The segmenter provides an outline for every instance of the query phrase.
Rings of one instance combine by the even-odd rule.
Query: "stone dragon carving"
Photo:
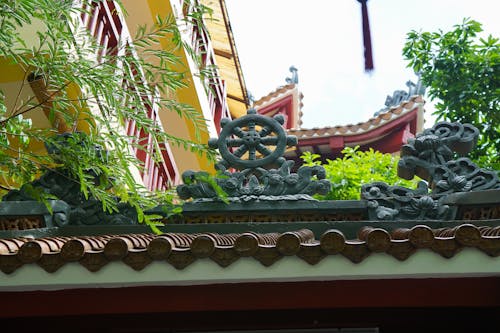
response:
[[[456,154],[463,156],[470,152],[476,145],[479,134],[478,129],[469,124],[439,122],[429,129],[425,130],[414,138],[409,140],[401,149],[401,158],[398,165],[398,175],[402,178],[410,180],[416,175],[428,182],[421,182],[416,190],[409,189],[397,186],[389,186],[384,183],[375,183],[362,186],[361,196],[368,201],[370,217],[377,220],[410,219],[444,219],[451,218],[454,213],[452,209],[443,203],[446,195],[458,192],[466,192],[500,188],[500,180],[496,171],[482,169],[466,157],[455,158]]]

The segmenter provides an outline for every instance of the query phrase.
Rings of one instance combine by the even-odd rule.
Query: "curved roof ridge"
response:
[[[305,137],[331,136],[336,135],[352,135],[370,131],[381,126],[386,123],[398,118],[415,108],[416,104],[423,105],[425,102],[421,95],[413,95],[407,100],[402,102],[397,106],[392,107],[388,110],[374,117],[372,117],[366,121],[355,124],[338,125],[322,127],[315,127],[308,129],[303,128],[299,129],[293,129],[287,131],[291,134],[300,138]]]
[[[271,99],[279,96],[294,88],[295,88],[296,84],[292,83],[293,84],[289,84],[277,87],[275,90],[264,96],[255,101],[254,102],[254,107],[256,107],[266,102],[271,100]]]

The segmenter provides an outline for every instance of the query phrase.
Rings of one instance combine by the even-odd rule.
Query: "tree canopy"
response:
[[[477,148],[472,156],[480,165],[486,166],[500,170],[500,46],[499,39],[492,36],[481,37],[482,27],[480,23],[470,19],[464,19],[463,24],[455,25],[453,31],[423,32],[411,31],[408,35],[403,51],[404,58],[409,61],[409,67],[421,75],[422,82],[428,89],[428,94],[431,99],[437,101],[435,113],[437,120],[456,121],[463,123],[471,123],[479,129],[481,136]]]

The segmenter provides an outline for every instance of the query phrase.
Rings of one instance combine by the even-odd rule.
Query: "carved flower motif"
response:
[[[280,174],[276,173],[271,173],[270,171],[269,176],[269,183],[273,185],[275,185],[279,184],[283,182],[283,178]]]
[[[179,196],[179,198],[184,199],[182,200],[189,199],[191,196],[191,192],[188,187],[187,185],[179,185],[176,190]]]
[[[318,194],[325,195],[329,192],[331,188],[331,182],[325,179],[322,179],[317,182],[317,187],[316,191]]]
[[[429,135],[424,135],[417,138],[416,139],[414,143],[415,148],[419,151],[430,150],[435,150],[439,147],[441,143],[438,136],[431,134],[427,134]]]
[[[233,178],[229,178],[231,179],[227,179],[224,183],[224,186],[223,186],[225,190],[234,190],[238,187],[239,183],[238,180],[237,180]]]
[[[369,191],[368,191],[371,198],[376,198],[380,197],[381,193],[381,189],[375,186],[371,186],[373,187],[370,187]]]
[[[376,213],[377,219],[382,220],[394,220],[395,217],[399,214],[399,210],[388,207],[380,206],[376,208]]]
[[[453,173],[450,173],[448,179],[446,180],[441,180],[436,183],[436,186],[440,189],[444,191],[461,192],[466,192],[471,190],[472,186],[472,181],[468,181],[466,177],[464,176],[460,176]]]
[[[412,217],[420,218],[424,218],[425,216],[436,217],[441,214],[439,207],[439,203],[429,196],[423,196],[419,198],[412,198],[408,205],[403,207],[401,211],[408,215]]]
[[[247,184],[244,188],[241,189],[241,192],[245,195],[259,195],[263,193],[264,188],[259,182],[258,178],[254,175],[251,175]]]
[[[426,210],[434,209],[436,205],[435,201],[430,197],[428,196],[423,196],[423,197],[415,199],[414,201],[415,203],[415,207],[419,209]]]

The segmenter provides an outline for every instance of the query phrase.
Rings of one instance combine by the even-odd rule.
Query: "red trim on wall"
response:
[[[271,112],[275,110],[279,113],[284,114],[286,119],[284,126],[286,129],[290,129],[292,124],[294,123],[293,108],[293,95],[289,95],[284,97],[279,100],[268,105],[264,107],[258,107],[257,109],[259,114],[266,115]]]
[[[410,137],[414,137],[414,135],[408,131],[409,127],[409,123],[406,126],[401,128],[378,140],[370,143],[366,145],[361,145],[360,150],[367,150],[370,148],[372,148],[383,153],[392,153],[399,152],[403,144],[405,144]]]
[[[500,307],[500,277],[477,278],[405,279],[327,281],[272,283],[243,283],[185,286],[71,289],[50,291],[0,292],[0,318],[43,316],[90,315],[101,314],[128,314],[208,311],[240,311],[308,309],[374,308],[433,307]]]

